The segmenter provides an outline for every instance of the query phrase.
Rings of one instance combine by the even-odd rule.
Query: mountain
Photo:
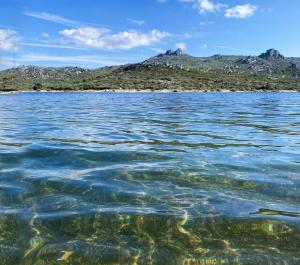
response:
[[[263,52],[260,56],[259,54],[259,58],[267,60],[273,60],[280,59],[284,59],[284,57],[280,52],[275,49],[271,49],[267,50],[264,54]]]
[[[74,76],[78,76],[90,70],[87,70],[82,68],[76,67],[63,67],[59,68],[51,67],[44,67],[32,66],[28,65],[30,66],[21,66],[3,71],[8,74],[12,73],[11,74],[19,76],[20,78],[27,79],[39,79],[43,80],[56,79],[62,79],[73,78]]]
[[[182,53],[184,52],[179,49],[175,51],[167,51],[166,53],[160,54],[145,61],[143,64],[148,65],[160,65],[182,69],[196,69],[202,71],[220,71],[242,73],[256,74],[258,73],[279,75],[284,74],[290,74],[290,70],[291,64],[297,62],[296,65],[300,65],[300,58],[285,58],[280,53],[280,52],[274,49],[270,49],[258,56],[234,56],[216,55],[209,57],[195,57]]]
[[[174,51],[169,50],[140,63],[127,65],[101,68],[93,70],[88,70],[77,67],[65,67],[61,68],[30,66],[22,66],[10,69],[0,72],[0,90],[5,91],[32,90],[152,90],[205,90],[209,91],[224,90],[230,90],[234,91],[243,90],[272,90],[300,90],[300,84],[299,80],[300,74],[300,58],[285,57],[278,51],[274,49],[270,49],[258,56],[234,56],[216,55],[209,57],[197,57],[186,54],[181,48]]]

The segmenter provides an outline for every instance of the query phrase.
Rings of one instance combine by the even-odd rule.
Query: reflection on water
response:
[[[1,265],[44,265],[58,264],[87,265],[100,264],[160,265],[278,264],[300,264],[300,94],[240,94],[236,93],[222,94],[159,94],[143,93],[139,94],[57,93],[0,95],[0,255]]]

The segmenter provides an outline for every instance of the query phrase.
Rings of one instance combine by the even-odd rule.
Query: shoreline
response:
[[[156,90],[146,89],[148,90],[122,89],[107,89],[103,90],[40,90],[36,91],[30,90],[8,91],[0,91],[0,95],[11,94],[34,93],[300,93],[300,91],[298,90],[238,90],[234,91],[225,89],[219,90],[174,90],[170,89]]]

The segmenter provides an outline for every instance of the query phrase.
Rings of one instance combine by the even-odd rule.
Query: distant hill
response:
[[[134,90],[194,90],[205,90],[209,91],[222,90],[230,90],[234,91],[241,90],[300,90],[300,58],[285,57],[278,51],[274,49],[270,49],[258,56],[234,56],[216,55],[209,57],[196,57],[186,54],[181,48],[174,51],[169,50],[138,64],[131,64],[120,66],[99,68],[95,70],[88,70],[77,67],[65,67],[61,68],[30,66],[22,66],[10,69],[0,72],[0,91],[34,90]]]
[[[286,58],[278,51],[274,49],[270,49],[258,56],[234,56],[216,55],[209,57],[196,57],[186,54],[180,49],[173,51],[167,51],[166,53],[160,54],[145,61],[143,64],[148,65],[162,65],[182,69],[196,69],[202,71],[219,71],[254,74],[260,73],[277,75],[286,74],[291,74],[291,64],[296,63],[300,68],[300,58]]]

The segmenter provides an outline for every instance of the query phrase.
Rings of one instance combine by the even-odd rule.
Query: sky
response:
[[[215,54],[238,55],[258,55],[269,48],[277,48],[283,55],[291,57],[300,57],[300,0],[125,0],[1,0],[0,11],[0,70],[21,65],[59,66],[77,66],[90,68],[139,62],[170,49],[182,48],[189,54],[196,56],[210,56]]]

